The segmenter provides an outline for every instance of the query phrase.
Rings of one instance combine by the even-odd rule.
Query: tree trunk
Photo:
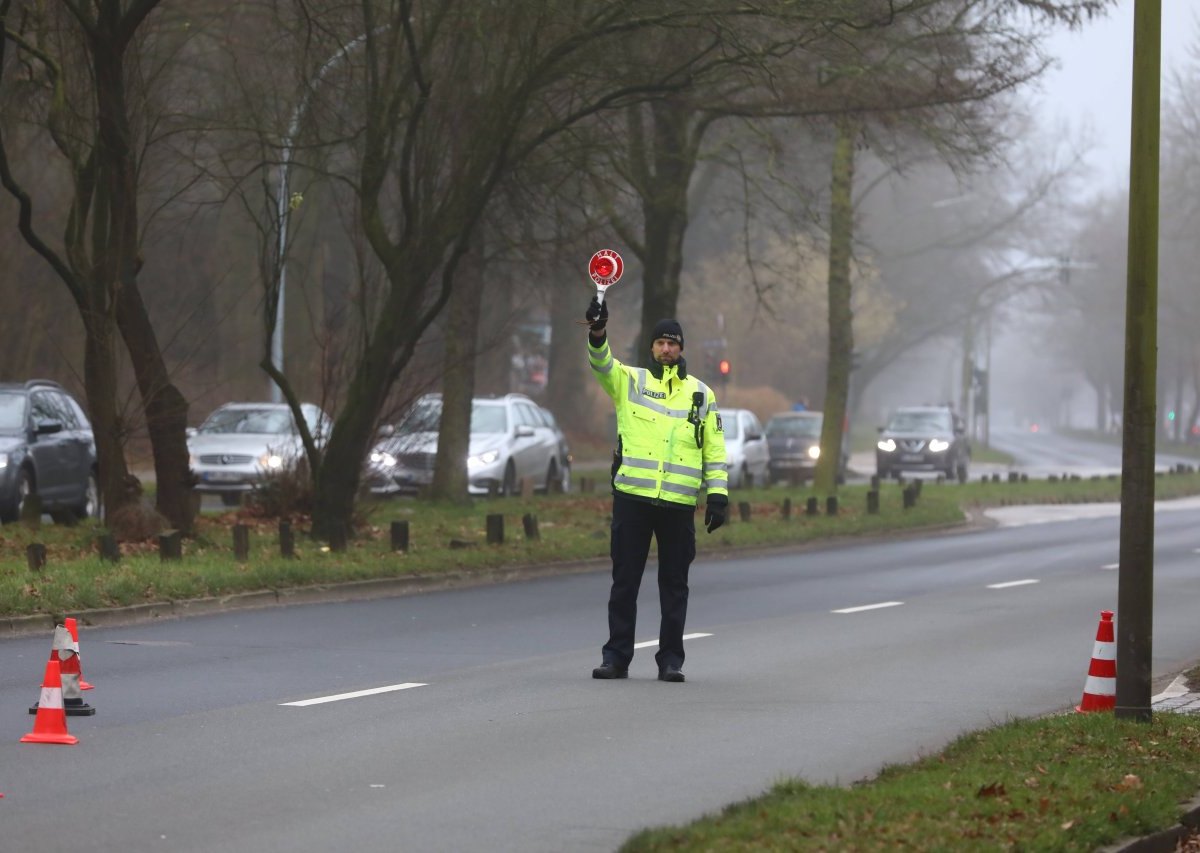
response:
[[[459,503],[469,503],[467,458],[469,451],[471,411],[474,391],[479,320],[484,290],[480,247],[476,245],[464,258],[448,307],[445,331],[442,410],[439,429],[437,454],[431,492],[432,498]]]
[[[654,102],[649,108],[653,119],[652,162],[644,165],[641,193],[644,222],[644,240],[640,259],[643,266],[643,299],[640,331],[636,343],[637,361],[641,362],[650,349],[652,329],[659,319],[676,317],[683,260],[683,244],[688,224],[688,187],[695,168],[698,133],[692,134],[689,124],[695,113],[690,108],[668,100]]]
[[[174,529],[191,534],[197,506],[193,499],[193,483],[186,437],[188,403],[171,379],[149,317],[135,282],[120,289],[117,301],[117,321],[126,346],[130,354],[142,402],[154,460],[156,483],[156,507]]]
[[[814,477],[814,491],[825,496],[835,495],[843,441],[842,437],[848,398],[849,382],[852,365],[853,340],[850,267],[853,235],[853,201],[854,141],[858,127],[852,120],[839,121],[833,155],[831,191],[828,283],[828,316],[829,320],[827,377],[820,445],[821,451]]]
[[[100,312],[85,312],[84,385],[97,453],[97,476],[104,518],[110,517],[112,513],[134,497],[127,486],[128,471],[121,438],[124,430],[121,416],[117,406],[117,363],[115,347],[115,330],[110,320]]]

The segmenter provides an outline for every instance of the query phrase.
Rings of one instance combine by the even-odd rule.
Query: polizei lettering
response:
[[[657,399],[666,399],[666,393],[661,391],[657,391],[646,388],[642,390],[643,395],[649,397]]]

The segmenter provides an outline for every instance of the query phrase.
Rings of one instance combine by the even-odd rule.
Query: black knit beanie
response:
[[[682,350],[684,344],[684,339],[681,326],[678,321],[671,319],[661,319],[654,325],[651,341],[663,338],[677,342]]]

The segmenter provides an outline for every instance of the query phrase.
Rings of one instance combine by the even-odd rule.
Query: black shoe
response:
[[[658,680],[668,682],[681,683],[685,681],[685,677],[680,668],[674,665],[668,665],[660,668],[658,676]]]
[[[622,667],[612,663],[607,662],[593,669],[592,676],[595,679],[623,679],[628,677],[628,667]]]

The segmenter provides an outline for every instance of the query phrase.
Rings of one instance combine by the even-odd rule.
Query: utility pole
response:
[[[1161,42],[1161,0],[1136,0],[1134,17],[1131,142],[1124,384],[1125,389],[1117,621],[1117,675],[1115,717],[1146,722],[1151,720],[1154,524],[1157,337],[1158,238]]]

